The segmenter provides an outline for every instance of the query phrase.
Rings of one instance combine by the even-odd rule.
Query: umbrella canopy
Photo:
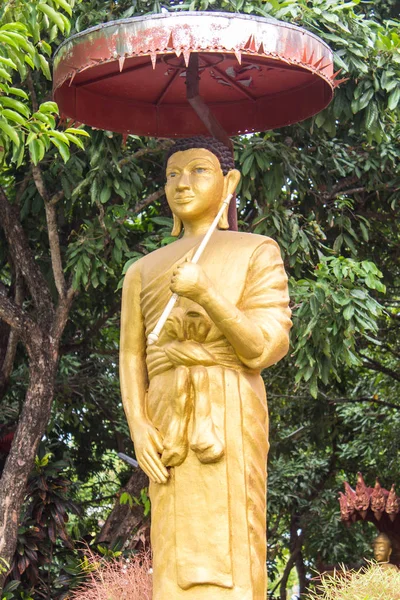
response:
[[[175,137],[208,134],[206,126],[187,101],[186,76],[191,53],[197,54],[200,95],[228,135],[267,130],[284,126],[306,119],[326,107],[332,98],[335,85],[332,53],[329,47],[316,36],[299,27],[275,20],[232,13],[206,12],[180,12],[172,14],[160,14],[121,20],[94,27],[71,37],[57,51],[54,62],[54,96],[62,115],[94,127],[124,133],[160,137]]]

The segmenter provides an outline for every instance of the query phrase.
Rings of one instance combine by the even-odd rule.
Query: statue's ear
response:
[[[218,223],[218,228],[222,230],[225,230],[229,229],[229,218],[228,220],[229,205],[227,205]],[[234,198],[230,201],[234,202]]]
[[[230,194],[234,194],[240,180],[241,176],[240,172],[236,169],[232,169],[224,176],[225,182],[225,193],[226,195]]]
[[[224,193],[221,202],[226,198],[228,194],[234,194],[238,184],[241,176],[240,172],[236,169],[231,169],[224,177]],[[224,211],[219,221],[218,226],[219,229],[229,229],[229,221],[228,217],[229,209],[229,204]],[[233,198],[230,202],[234,202]]]
[[[173,213],[173,227],[171,232],[171,236],[178,237],[180,234],[182,230],[182,222],[180,218]]]

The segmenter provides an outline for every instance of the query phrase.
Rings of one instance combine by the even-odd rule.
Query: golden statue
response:
[[[204,137],[176,142],[167,162],[166,196],[174,217],[174,235],[184,234],[177,241],[142,258],[131,266],[125,277],[122,306],[120,371],[123,402],[139,465],[149,475],[152,512],[151,540],[153,553],[153,600],[264,600],[266,593],[266,464],[268,449],[268,416],[264,383],[260,375],[261,370],[279,361],[288,352],[288,334],[291,327],[287,281],[278,245],[271,239],[260,235],[215,230],[197,265],[189,262],[227,195],[234,193],[240,177],[229,151],[219,142]],[[146,342],[173,291],[179,298],[155,344]],[[219,229],[228,228],[227,209],[219,221]]]
[[[373,543],[374,559],[384,568],[388,568],[397,569],[396,565],[389,563],[392,552],[392,543],[388,535],[382,532],[381,531],[375,539]]]

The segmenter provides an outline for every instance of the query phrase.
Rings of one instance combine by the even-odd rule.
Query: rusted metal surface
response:
[[[318,37],[296,26],[270,19],[230,13],[206,12],[181,12],[173,14],[161,14],[117,21],[94,27],[72,37],[58,49],[54,62],[54,96],[64,116],[95,127],[126,133],[163,137],[184,136],[207,133],[206,128],[186,99],[186,72],[191,52],[198,53],[200,79],[198,91],[228,135],[271,129],[291,124],[309,117],[321,110],[330,102],[336,84],[331,50]]]

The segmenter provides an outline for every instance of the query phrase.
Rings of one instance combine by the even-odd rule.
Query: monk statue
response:
[[[373,543],[374,559],[384,568],[397,569],[396,565],[390,563],[390,559],[392,552],[392,543],[388,535],[382,532],[381,531],[375,539]]]
[[[260,372],[285,356],[288,350],[288,336],[291,325],[287,281],[279,248],[272,238],[229,230],[226,210],[197,264],[190,261],[228,194],[233,194],[241,176],[235,168],[230,150],[212,138],[199,137],[177,141],[167,157],[165,193],[174,219],[173,234],[178,237],[176,241],[145,256],[132,265],[126,275],[123,288],[120,363],[122,398],[138,462],[149,477],[152,512],[151,539],[153,555],[153,600],[264,600],[266,596],[266,467],[268,448],[268,416],[265,389]],[[147,341],[172,293],[178,293],[179,298],[156,342],[151,345]]]

